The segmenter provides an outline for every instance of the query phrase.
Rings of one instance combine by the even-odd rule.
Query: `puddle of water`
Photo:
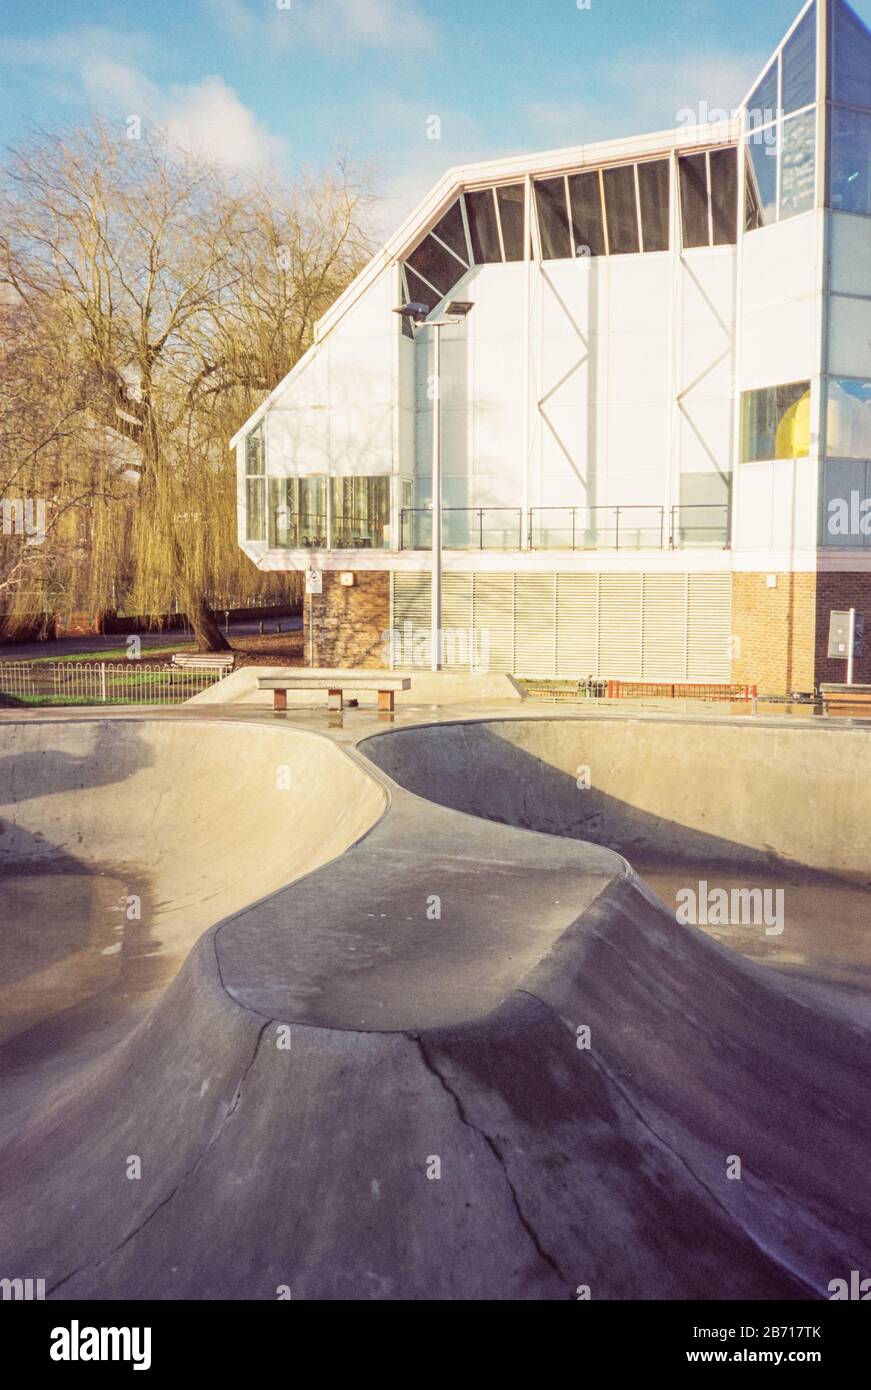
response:
[[[751,878],[691,867],[632,862],[638,873],[669,908],[677,910],[681,890],[692,889],[698,898],[700,882],[705,882],[709,893],[721,887],[731,894],[732,889],[782,891],[782,932],[766,934],[764,925],[743,924],[737,920],[728,925],[709,925],[699,921],[701,929],[748,958],[785,970],[798,971],[823,982],[871,987],[871,888],[793,870],[768,870]],[[778,900],[772,896],[767,901],[774,908]]]
[[[149,993],[164,984],[171,969],[147,925],[149,914],[143,883],[116,871],[73,872],[30,863],[18,867],[5,865],[0,893],[0,1043],[100,997],[106,1004]]]

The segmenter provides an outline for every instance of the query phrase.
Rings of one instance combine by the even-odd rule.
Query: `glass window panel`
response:
[[[589,171],[569,176],[568,180],[572,220],[572,233],[576,254],[598,256],[606,254],[604,228],[598,171]]]
[[[708,215],[707,170],[706,154],[702,153],[680,158],[679,163],[683,248],[706,246],[710,245],[710,235]]]
[[[776,59],[770,66],[747,101],[747,127],[750,132],[774,120],[778,114],[777,105],[778,65]]]
[[[390,542],[390,476],[331,478],[332,520],[332,548],[338,549],[387,548]]]
[[[746,142],[746,217],[745,224],[747,231],[776,222],[777,171],[777,148],[780,126],[749,136]]]
[[[444,297],[464,274],[463,268],[451,253],[429,235],[409,256],[407,262],[416,272],[436,288]]]
[[[782,94],[781,103],[784,114],[789,114],[816,101],[816,6],[812,5],[789,40],[784,46],[782,54]]]
[[[300,478],[270,479],[269,500],[269,541],[272,548],[325,548],[327,544],[326,478],[321,476]]]
[[[262,423],[260,423],[246,436],[245,447],[246,473],[250,475],[257,475],[265,473],[265,437]]]
[[[498,188],[496,192],[506,261],[518,261],[523,259],[524,195],[524,184],[517,184]]]
[[[837,0],[833,7],[831,83],[831,100],[848,105],[871,108],[871,34],[861,20],[845,5]]]
[[[815,204],[815,160],[816,114],[813,110],[783,122],[782,134],[780,219],[797,215],[813,208]]]
[[[501,262],[502,258],[501,254],[492,189],[465,193],[466,206],[473,252],[476,263],[480,264]]]
[[[249,541],[264,541],[266,537],[266,514],[265,499],[266,481],[265,476],[259,477],[250,477],[246,479],[246,536]]]
[[[741,463],[808,457],[810,442],[810,382],[798,382],[741,393]]]
[[[411,302],[425,304],[430,312],[440,300],[438,295],[406,264],[405,270],[409,293]]]
[[[831,116],[830,206],[834,209],[871,215],[871,112],[851,111],[841,107],[832,107]]]
[[[737,147],[713,150],[710,154],[710,178],[714,245],[735,244],[737,234]]]
[[[635,165],[604,169],[603,175],[609,250],[610,254],[630,254],[640,251],[639,242],[635,180]]]
[[[828,392],[826,451],[829,456],[871,459],[871,380],[863,380],[836,378],[829,381]]]
[[[447,211],[433,229],[434,233],[460,257],[464,263],[468,263],[468,253],[459,199]]]
[[[644,252],[664,251],[669,249],[669,218],[670,200],[668,159],[639,163],[638,172],[642,225],[643,246]]]
[[[571,257],[571,249],[564,177],[559,177],[538,181],[534,184],[543,259],[562,259]]]

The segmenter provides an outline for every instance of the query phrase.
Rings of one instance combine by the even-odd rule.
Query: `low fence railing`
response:
[[[0,693],[25,704],[178,704],[208,688],[222,678],[225,673],[217,667],[175,668],[166,663],[156,664],[134,661],[115,663],[91,662],[42,662],[9,661],[0,663]]]

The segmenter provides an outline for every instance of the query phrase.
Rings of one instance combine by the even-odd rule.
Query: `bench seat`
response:
[[[379,711],[393,712],[395,692],[411,689],[410,677],[389,675],[352,673],[346,675],[337,672],[328,675],[298,674],[257,677],[257,689],[274,691],[273,709],[279,712],[287,710],[287,690],[327,690],[329,708],[341,711],[343,707],[345,690],[377,691]]]

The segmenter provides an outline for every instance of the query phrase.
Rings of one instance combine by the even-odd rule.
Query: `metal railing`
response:
[[[226,672],[217,667],[175,668],[167,664],[147,664],[140,661],[113,663],[68,661],[56,662],[0,662],[0,693],[27,704],[177,704],[189,699],[222,679]]]
[[[444,547],[448,549],[496,549],[519,550],[523,548],[523,514],[521,508],[485,507],[472,508],[442,507],[442,531]],[[432,508],[403,508],[400,512],[400,549],[429,549],[432,543]]]
[[[667,506],[621,505],[585,507],[538,507],[528,510],[528,526],[524,532],[522,509],[493,507],[443,508],[443,544],[446,549],[559,550],[660,550],[710,546],[725,549],[729,546],[729,507],[724,504],[700,504]],[[429,549],[432,541],[432,508],[403,508],[400,512],[399,549]]]

